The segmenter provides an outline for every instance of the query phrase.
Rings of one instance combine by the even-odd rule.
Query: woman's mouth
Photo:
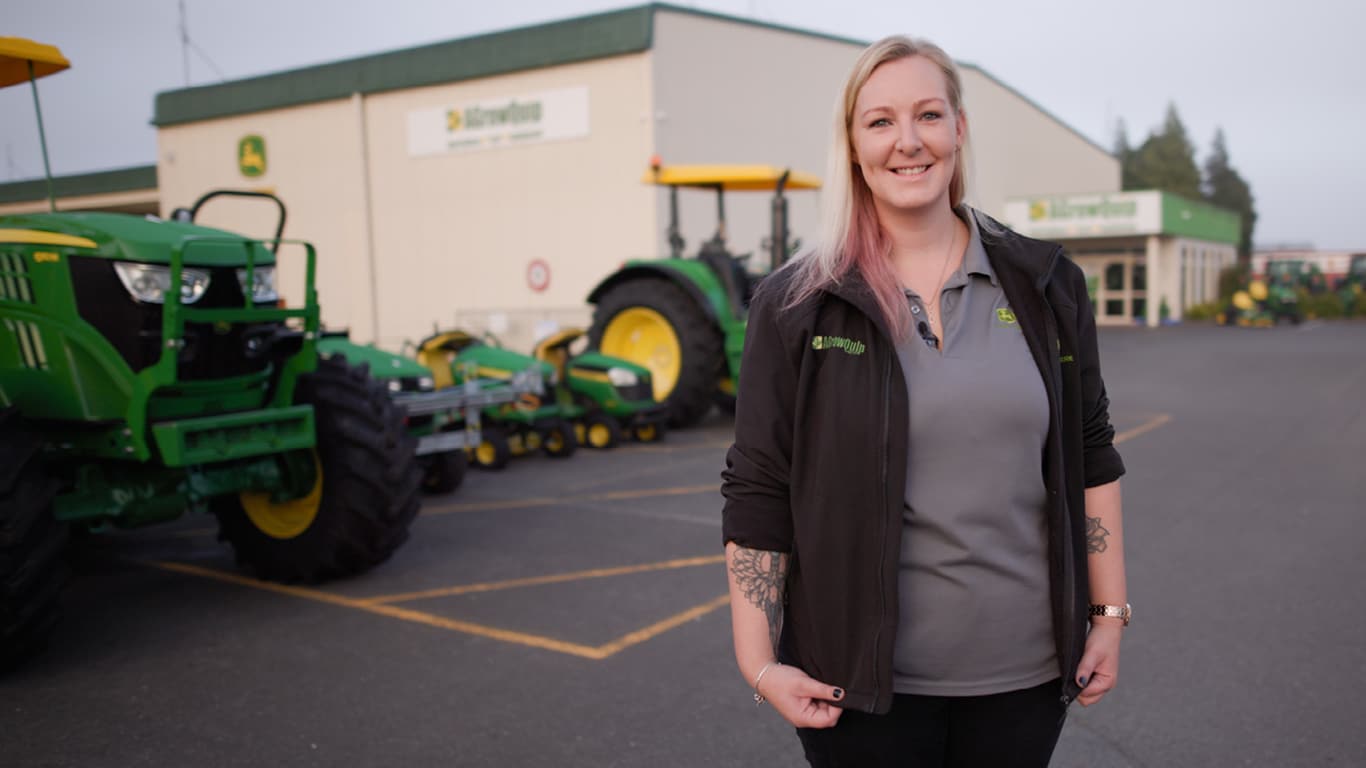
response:
[[[928,170],[931,165],[917,165],[919,166],[901,167],[891,169],[894,174],[905,176],[917,176],[922,174]]]

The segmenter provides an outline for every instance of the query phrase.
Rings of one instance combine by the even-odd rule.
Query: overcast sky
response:
[[[862,40],[899,32],[931,38],[957,59],[985,69],[1104,147],[1113,147],[1116,122],[1122,119],[1135,146],[1160,124],[1168,102],[1175,102],[1202,164],[1217,126],[1224,129],[1233,164],[1251,184],[1259,215],[1255,237],[1259,244],[1312,244],[1320,248],[1366,250],[1366,89],[1361,82],[1366,72],[1366,3],[1361,0],[1148,0],[1141,2],[978,0],[701,0],[680,5]],[[60,175],[155,163],[156,144],[151,121],[154,93],[187,85],[177,0],[0,0],[0,33],[58,45],[74,68],[38,83],[54,173]],[[603,0],[383,0],[183,0],[189,32],[189,84],[200,85],[638,4]],[[10,88],[0,94],[0,182],[38,177],[43,171],[28,88]]]

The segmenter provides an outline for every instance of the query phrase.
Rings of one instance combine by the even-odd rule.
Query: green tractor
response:
[[[560,399],[567,398],[584,409],[584,415],[575,424],[578,443],[597,449],[613,448],[625,433],[643,444],[662,440],[666,429],[667,411],[665,406],[654,399],[651,372],[646,368],[626,360],[591,351],[573,354],[569,347],[585,335],[582,329],[572,328],[553,333],[536,345],[534,357],[555,367]]]
[[[312,582],[361,572],[387,559],[405,540],[418,507],[420,473],[401,411],[364,367],[318,356],[319,307],[314,286],[315,250],[307,243],[289,243],[290,265],[303,266],[302,306],[284,307],[275,287],[278,241],[260,241],[189,223],[106,213],[56,213],[44,214],[0,216],[0,667],[11,665],[43,645],[56,621],[69,533],[138,527],[175,519],[192,510],[213,513],[241,563],[265,579]],[[0,86],[29,81],[37,95],[36,79],[70,66],[58,49],[24,40],[0,37]]]
[[[463,331],[453,330],[434,333],[418,344],[417,361],[433,372],[437,388],[472,386],[478,391],[490,392],[511,386],[520,393],[515,400],[488,404],[483,411],[484,424],[480,432],[480,440],[470,448],[470,456],[476,466],[485,469],[502,469],[512,457],[525,455],[539,449],[552,458],[567,458],[575,452],[577,445],[574,423],[583,416],[585,410],[560,392],[554,366],[477,338]],[[528,375],[540,385],[535,390],[519,385]]]
[[[1320,295],[1328,290],[1327,280],[1320,268],[1315,264],[1302,259],[1277,259],[1268,261],[1266,265],[1266,282],[1272,286],[1279,286],[1293,290],[1302,289],[1311,295]]]
[[[772,192],[768,271],[777,270],[790,256],[786,190],[820,188],[820,179],[808,174],[765,166],[661,166],[655,163],[643,180],[670,189],[669,259],[630,261],[595,287],[587,299],[595,305],[589,345],[607,355],[634,362],[651,370],[655,399],[666,404],[671,426],[687,426],[697,423],[715,403],[732,408],[743,346],[749,300],[762,277],[746,270],[747,255],[732,255],[726,242],[725,193],[730,190]],[[716,232],[693,257],[685,258],[678,216],[679,188],[710,190],[716,194],[718,221]]]
[[[1246,327],[1267,327],[1277,325],[1284,321],[1297,325],[1303,320],[1297,289],[1281,280],[1253,279],[1232,295],[1229,306],[1220,315],[1221,323]]]
[[[413,359],[382,350],[374,346],[353,343],[345,332],[324,331],[318,350],[324,357],[339,355],[368,365],[372,376],[385,385],[393,399],[404,411],[409,433],[418,439],[416,454],[423,473],[423,490],[432,493],[449,493],[461,486],[468,461],[468,452],[482,443],[482,410],[518,401],[528,395],[538,395],[544,388],[541,365],[531,366],[508,378],[479,379],[475,365],[465,374],[453,378],[446,363],[442,389],[437,388],[438,375]]]

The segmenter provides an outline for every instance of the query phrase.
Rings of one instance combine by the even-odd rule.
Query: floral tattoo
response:
[[[1095,554],[1105,552],[1108,547],[1106,539],[1111,533],[1102,524],[1101,517],[1087,517],[1087,529],[1086,538],[1088,554]]]
[[[776,649],[780,633],[782,617],[781,613],[787,567],[787,556],[781,553],[737,548],[732,557],[730,569],[747,602],[760,609],[766,616],[772,646]]]

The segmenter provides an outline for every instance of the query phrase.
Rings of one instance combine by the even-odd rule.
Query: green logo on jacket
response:
[[[851,355],[861,355],[866,349],[866,345],[862,342],[846,338],[834,336],[822,336],[818,335],[812,337],[812,349],[817,351],[835,349],[840,349]]]

